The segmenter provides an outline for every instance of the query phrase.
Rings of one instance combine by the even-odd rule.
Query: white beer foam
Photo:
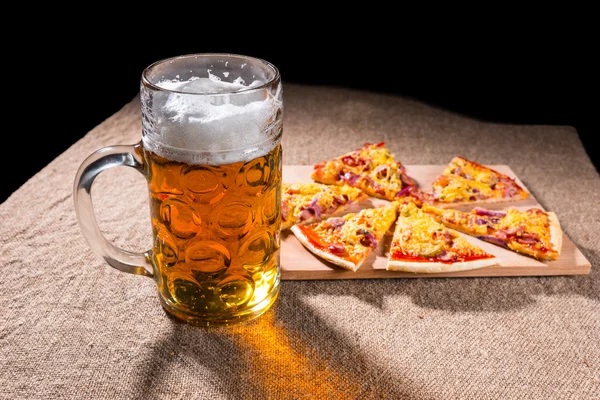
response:
[[[214,93],[233,93],[257,87],[265,83],[264,81],[258,80],[254,80],[251,84],[246,84],[244,80],[240,77],[236,78],[233,82],[222,81],[219,77],[213,74],[208,70],[208,78],[196,77],[195,76],[190,78],[186,81],[181,81],[176,79],[172,80],[165,79],[157,83],[157,86],[168,90],[189,93],[201,94]],[[230,74],[227,72],[222,73],[226,77]]]
[[[281,126],[272,126],[282,123],[274,120],[278,110],[282,110],[281,90],[274,96],[265,89],[257,88],[265,83],[257,79],[248,85],[240,78],[230,82],[223,81],[210,73],[208,78],[194,77],[186,81],[170,80],[161,81],[156,85],[172,92],[155,92],[151,108],[154,118],[154,129],[144,129],[144,143],[160,155],[191,163],[219,164],[246,161],[268,153],[278,143],[272,139],[280,134]],[[201,95],[208,93],[212,96]]]

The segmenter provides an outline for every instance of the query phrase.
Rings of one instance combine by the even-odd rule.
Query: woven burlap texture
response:
[[[600,399],[600,180],[573,128],[564,126],[532,126],[482,122],[399,96],[340,88],[284,84],[284,164],[312,164],[360,147],[363,143],[384,141],[402,164],[447,164],[456,154],[486,164],[508,164],[545,208],[556,212],[566,233],[592,264],[590,275],[554,277],[438,278],[311,281],[284,281],[277,304],[259,319],[234,327],[202,328],[180,324],[167,316],[159,304],[154,280],[116,271],[92,252],[81,234],[73,207],[72,185],[78,167],[87,155],[104,146],[136,143],[141,136],[140,105],[137,98],[94,129],[33,177],[0,205],[0,397],[8,399],[517,399]],[[151,246],[146,183],[138,172],[122,167],[106,172],[97,179],[92,192],[99,224],[109,240],[126,249],[142,252]]]

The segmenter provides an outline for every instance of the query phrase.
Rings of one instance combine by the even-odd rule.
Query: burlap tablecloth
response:
[[[72,186],[77,168],[86,156],[103,146],[138,142],[141,132],[139,103],[136,98],[58,157],[0,205],[0,269],[0,397],[48,399],[382,399],[600,399],[600,180],[573,128],[560,126],[523,126],[480,122],[396,96],[350,90],[284,84],[285,111],[283,148],[285,164],[311,164],[361,146],[366,141],[384,141],[403,164],[446,164],[456,154],[487,164],[508,164],[545,208],[556,212],[566,233],[593,265],[587,276],[508,278],[445,278],[324,281],[284,281],[277,305],[259,319],[239,326],[206,329],[181,324],[168,317],[159,304],[153,279],[118,272],[90,251],[80,232],[73,207]],[[151,246],[145,179],[135,171],[124,167],[102,174],[92,190],[100,226],[110,240],[127,249],[141,251]]]

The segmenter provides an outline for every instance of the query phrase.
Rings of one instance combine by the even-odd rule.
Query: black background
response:
[[[284,82],[339,86],[401,95],[482,120],[523,124],[569,125],[576,128],[587,151],[598,170],[597,121],[593,118],[592,101],[597,95],[597,65],[594,60],[598,49],[592,24],[584,22],[583,16],[548,20],[543,18],[514,20],[514,14],[493,23],[484,20],[476,26],[465,26],[461,21],[405,27],[406,17],[383,21],[364,16],[342,23],[324,18],[315,20],[301,19],[299,24],[284,24],[281,15],[270,20],[206,25],[203,18],[181,17],[175,24],[145,19],[141,11],[115,21],[103,10],[93,9],[75,17],[48,18],[31,26],[35,34],[5,48],[5,68],[18,70],[5,85],[14,108],[8,114],[26,128],[11,135],[9,144],[16,150],[9,158],[23,160],[3,178],[0,202],[75,142],[137,95],[142,70],[154,61],[176,55],[205,52],[226,52],[261,57],[278,66]],[[391,79],[379,80],[375,77],[385,70]],[[258,31],[261,39],[251,39]],[[232,25],[243,27],[233,32]],[[35,156],[21,157],[31,151]]]

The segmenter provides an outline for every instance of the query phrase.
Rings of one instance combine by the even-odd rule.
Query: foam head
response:
[[[268,153],[280,139],[283,107],[280,80],[248,67],[248,58],[241,60],[219,60],[186,69],[177,68],[170,74],[160,74],[150,87],[142,85],[143,140],[147,147],[162,156],[192,163],[221,164],[247,160]]]

